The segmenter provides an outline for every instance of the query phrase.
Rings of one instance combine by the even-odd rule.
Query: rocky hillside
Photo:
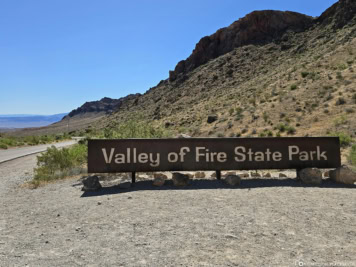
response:
[[[266,11],[256,11],[209,36],[202,38],[188,58],[179,62],[173,71],[169,71],[169,78],[162,81],[142,95],[132,95],[120,100],[103,99],[97,102],[89,102],[71,113],[61,122],[45,131],[76,130],[85,129],[89,127],[96,128],[112,127],[140,114],[140,118],[155,125],[163,126],[173,132],[180,132],[195,136],[251,136],[324,135],[329,133],[340,132],[355,136],[356,122],[356,75],[354,71],[356,59],[356,0],[341,0],[328,9],[319,18],[314,18],[294,12]]]
[[[101,122],[98,127],[110,126],[115,122],[122,122],[138,113],[143,115],[146,120],[176,132],[183,132],[195,136],[248,136],[323,135],[333,132],[344,132],[355,136],[356,122],[356,75],[354,71],[356,59],[356,1],[341,0],[326,11],[317,19],[293,12],[265,11],[254,12],[209,36],[202,38],[188,58],[178,63],[174,71],[170,72],[169,79],[163,81],[132,102],[123,104],[120,110]]]

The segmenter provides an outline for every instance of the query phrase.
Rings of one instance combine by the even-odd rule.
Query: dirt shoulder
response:
[[[303,261],[306,266],[313,264],[330,266],[341,264],[337,266],[356,266],[356,200],[355,187],[343,187],[327,181],[322,187],[305,187],[293,180],[287,178],[253,179],[243,180],[241,188],[232,190],[217,180],[196,180],[186,189],[177,189],[170,185],[159,189],[152,187],[150,181],[139,181],[135,188],[127,190],[119,189],[114,186],[108,187],[99,193],[83,193],[77,180],[66,180],[33,190],[18,187],[25,181],[31,179],[35,160],[35,155],[0,164],[0,194],[2,201],[0,208],[0,266],[268,266],[296,266],[296,261]]]

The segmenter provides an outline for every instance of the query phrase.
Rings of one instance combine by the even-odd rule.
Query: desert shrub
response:
[[[13,138],[11,137],[7,138],[9,137],[0,137],[0,144],[2,144],[8,147],[16,146],[17,145],[17,141]]]
[[[0,149],[8,149],[8,146],[2,143],[0,143]]]
[[[348,157],[348,159],[351,164],[351,165],[356,166],[356,144],[354,144],[351,148],[350,153]]]
[[[229,115],[231,116],[234,112],[235,111],[234,108],[230,108],[229,111]]]
[[[346,133],[340,132],[333,132],[335,133],[330,133],[329,136],[339,137],[340,141],[340,143],[341,147],[345,147],[349,146],[352,142],[353,140],[351,136]]]
[[[104,138],[113,138],[117,139],[132,138],[158,138],[169,137],[170,133],[161,127],[155,127],[151,124],[144,121],[132,120],[127,121],[127,122],[119,124],[118,126],[104,129],[103,133],[97,137]]]
[[[278,129],[280,133],[286,132],[287,134],[292,135],[296,133],[296,129],[294,127],[287,124],[279,123],[281,124],[278,124],[275,128],[277,131]]]
[[[340,70],[344,70],[347,69],[347,65],[345,64],[340,64],[336,67]]]
[[[276,128],[277,130],[278,128],[279,132],[283,132],[282,133],[286,131],[286,127],[287,128],[285,124],[281,123],[277,125]]]
[[[28,136],[24,138],[24,142],[28,144],[29,145],[38,145],[40,142],[40,138],[37,136]]]
[[[347,102],[346,101],[343,97],[339,97],[337,101],[336,100],[336,105],[343,105]]]
[[[290,86],[290,90],[296,90],[297,89],[297,85],[296,84],[293,84]]]
[[[304,79],[305,78],[309,75],[309,72],[303,71],[302,73],[301,71],[301,75]]]
[[[347,123],[347,117],[344,115],[343,115],[335,119],[334,120],[334,124],[335,126],[339,126],[343,125]]]
[[[273,132],[270,130],[265,129],[264,131],[259,134],[259,137],[273,137]]]
[[[287,134],[292,135],[294,135],[296,133],[296,129],[292,126],[287,126]]]
[[[268,121],[269,117],[269,116],[266,111],[265,113],[264,111],[263,115],[263,119],[266,123]]]
[[[342,74],[340,73],[342,72],[337,72],[336,77],[337,79],[342,80],[343,78]]]
[[[77,144],[69,148],[58,149],[54,146],[52,146],[38,156],[37,157],[37,168],[34,169],[34,182],[44,181],[48,181],[62,178],[68,174],[72,168],[81,166],[86,163],[87,159],[87,147],[88,146],[84,145]]]

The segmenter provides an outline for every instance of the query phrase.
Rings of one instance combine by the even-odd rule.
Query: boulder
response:
[[[195,174],[195,178],[201,179],[206,177],[205,172],[196,172]]]
[[[212,178],[216,178],[216,172],[213,172],[210,177]]]
[[[338,168],[335,170],[330,171],[330,177],[333,181],[349,185],[356,185],[356,172],[352,171],[352,170],[345,166],[341,166],[343,167]]]
[[[261,177],[261,174],[257,172],[251,172],[251,177]]]
[[[319,169],[313,168],[308,168],[298,171],[298,177],[303,183],[313,185],[320,185],[322,182],[322,173]]]
[[[174,186],[178,186],[180,187],[185,186],[189,184],[189,180],[190,180],[188,175],[180,173],[173,173],[172,176],[172,178]]]
[[[236,172],[230,171],[231,172],[227,172],[222,176],[228,177],[226,176],[232,175],[236,175]]]
[[[90,176],[86,178],[82,181],[83,185],[82,191],[97,191],[101,189],[102,187],[99,181],[99,177],[95,175],[94,176]]]
[[[267,173],[263,175],[265,178],[271,178],[271,176],[272,178],[271,173]]]
[[[168,179],[167,175],[166,175],[162,173],[154,173],[153,176],[155,179],[157,178],[166,179],[164,180]]]
[[[194,177],[194,174],[190,173],[186,173],[187,176],[191,179],[195,178]]]
[[[323,177],[326,178],[330,178],[330,171],[326,171],[325,173],[324,171]]]
[[[190,138],[192,137],[186,134],[180,134],[175,137],[181,139],[184,138]]]
[[[218,118],[218,116],[216,115],[209,115],[207,119],[207,123],[211,124],[211,123],[215,122]]]
[[[283,173],[279,173],[279,178],[286,178],[287,176],[287,175]]]
[[[164,185],[166,179],[164,178],[162,177],[164,176],[158,176],[154,178],[153,183],[154,186],[160,187]]]
[[[225,183],[226,183],[231,186],[236,186],[240,185],[241,181],[241,177],[237,175],[228,175],[227,177],[226,175],[225,181],[224,179]]]
[[[242,174],[237,174],[242,178],[249,178],[250,177],[249,173],[240,173]]]

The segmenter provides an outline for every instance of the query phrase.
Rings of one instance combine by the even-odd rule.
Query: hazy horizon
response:
[[[39,114],[48,115],[69,112],[88,101],[95,101],[104,97],[119,98],[132,93],[143,93],[168,77],[169,70],[173,70],[178,62],[188,57],[200,39],[215,32],[220,28],[225,27],[254,10],[270,9],[294,11],[317,17],[337,0],[295,1],[272,0],[267,2],[258,0],[244,1],[228,0],[224,1],[198,0],[193,2],[185,0],[179,2],[155,1],[134,1],[126,2],[110,0],[89,2],[83,0],[73,1],[65,0],[44,1],[46,0],[16,2],[5,0],[0,3],[0,75],[1,96],[0,101],[0,114]]]

